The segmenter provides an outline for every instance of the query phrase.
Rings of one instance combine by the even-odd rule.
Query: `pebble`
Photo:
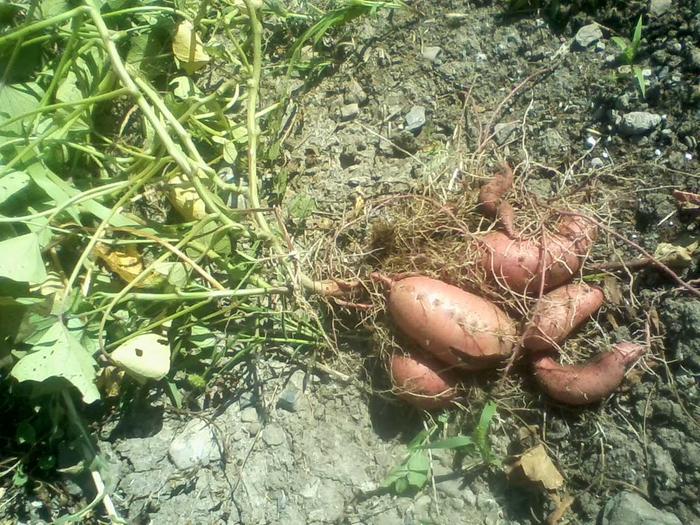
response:
[[[270,446],[276,446],[280,445],[285,442],[286,436],[284,431],[279,425],[273,424],[269,424],[262,432],[262,438],[265,443]]]
[[[406,130],[411,131],[418,131],[425,125],[426,121],[426,116],[425,107],[418,105],[412,107],[410,111],[406,114],[405,118],[406,124]]]
[[[646,112],[630,112],[623,115],[620,125],[620,130],[621,134],[626,136],[641,135],[649,132],[658,126],[662,122],[662,117],[657,114]]]
[[[580,28],[574,38],[575,43],[580,47],[584,49],[599,41],[603,36],[602,30],[598,24],[593,23],[593,24],[586,25]]]
[[[612,498],[606,503],[601,521],[601,525],[681,525],[681,521],[674,515],[669,512],[661,511],[653,506],[641,496],[632,492],[622,492]]]
[[[340,113],[341,117],[341,120],[346,121],[351,120],[356,117],[359,113],[359,105],[356,103],[351,103],[345,105],[341,107]]]
[[[595,157],[591,159],[590,164],[593,169],[600,169],[604,167],[605,165],[604,161],[598,157]]]
[[[516,122],[511,122],[509,123],[499,123],[494,126],[494,139],[498,145],[503,145],[510,140],[511,140],[514,133],[520,124]]]
[[[672,0],[650,0],[648,10],[650,15],[655,17],[660,16],[666,13],[672,6]]]
[[[302,398],[302,393],[294,384],[289,384],[281,393],[277,402],[277,406],[282,409],[291,412],[296,412],[299,408],[300,402]]]
[[[439,54],[443,51],[440,47],[436,46],[428,46],[423,48],[422,54],[423,58],[431,62],[435,62],[438,58]]]
[[[255,422],[258,421],[258,415],[256,407],[247,407],[241,411],[240,416],[241,421],[245,423]]]
[[[178,469],[185,470],[197,466],[206,466],[212,461],[220,460],[220,452],[216,438],[211,427],[207,422],[200,419],[194,419],[187,423],[183,430],[175,437],[169,447],[168,454],[172,462]]]
[[[696,47],[692,47],[688,53],[690,62],[692,67],[696,70],[700,70],[700,48]]]
[[[355,103],[361,105],[365,104],[367,102],[368,98],[367,94],[357,80],[352,79],[347,87],[347,90],[344,96],[344,103],[349,104]]]

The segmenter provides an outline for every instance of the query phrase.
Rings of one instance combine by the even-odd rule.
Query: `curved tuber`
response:
[[[508,163],[504,162],[499,166],[499,170],[490,181],[481,187],[479,195],[480,208],[483,214],[495,220],[499,220],[507,236],[512,238],[515,237],[514,222],[514,211],[512,207],[503,197],[512,187],[514,176],[512,169]]]
[[[535,307],[532,320],[523,337],[523,347],[529,350],[554,350],[575,330],[602,306],[605,298],[602,289],[581,283],[563,286],[552,291],[540,298]]]
[[[428,410],[449,407],[457,396],[457,387],[458,379],[450,372],[445,370],[446,366],[433,359],[413,353],[408,354],[396,353],[391,357],[389,364],[394,393],[401,399],[416,407]]]
[[[580,365],[561,365],[549,356],[540,357],[534,361],[534,373],[537,381],[542,389],[553,399],[562,403],[576,406],[594,403],[607,397],[621,384],[627,369],[631,364],[644,354],[645,350],[643,346],[627,342],[617,344],[611,351],[602,354],[587,363]]]
[[[580,269],[586,256],[596,237],[596,226],[586,222],[580,217],[567,217],[562,221],[557,234],[545,233],[538,237],[521,240],[514,240],[499,232],[491,232],[481,239],[481,252],[479,264],[489,279],[517,293],[533,294],[539,292],[544,277],[544,292],[557,287],[569,281]]]
[[[469,370],[492,368],[512,353],[516,332],[515,324],[505,312],[489,301],[443,282],[426,277],[410,277],[396,282],[377,274],[373,274],[373,278],[384,283],[390,289],[387,308],[396,325],[423,349],[445,363]]]

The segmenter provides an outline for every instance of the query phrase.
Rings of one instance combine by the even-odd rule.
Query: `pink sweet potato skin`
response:
[[[540,357],[533,362],[536,379],[540,386],[551,398],[564,404],[577,406],[591,404],[606,398],[619,386],[624,378],[627,367],[643,354],[645,350],[642,346],[631,343],[619,343],[611,351],[601,354],[591,361],[582,365],[569,366],[560,364],[551,358],[546,356]]]
[[[500,232],[491,232],[481,239],[481,251],[480,264],[489,279],[519,294],[534,294],[539,292],[542,275],[541,261],[542,255],[542,238],[537,236],[529,239],[515,240]],[[580,269],[584,259],[595,239],[595,227],[588,224],[581,217],[567,217],[561,223],[557,234],[545,234],[544,282],[544,292],[549,291],[569,281]]]
[[[535,307],[532,320],[523,337],[523,347],[531,351],[556,349],[564,340],[602,306],[604,299],[603,291],[599,288],[580,283],[559,287],[540,298]]]
[[[511,354],[516,340],[516,326],[506,313],[489,301],[438,280],[425,277],[410,277],[391,283],[387,308],[391,316],[399,328],[422,348],[445,363],[468,370],[477,370],[496,367],[498,363]]]
[[[488,217],[499,220],[504,230],[509,237],[515,237],[514,226],[514,211],[511,205],[502,197],[512,188],[514,175],[510,166],[506,163],[502,163],[499,167],[499,170],[489,182],[482,186],[479,195],[479,200],[481,212]]]
[[[396,352],[391,358],[389,364],[394,393],[401,399],[418,408],[429,410],[449,407],[457,396],[457,378],[450,372],[445,370],[448,366],[434,359],[414,353],[402,353]]]

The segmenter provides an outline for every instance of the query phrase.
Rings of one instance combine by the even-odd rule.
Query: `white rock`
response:
[[[177,468],[183,470],[198,466],[203,466],[207,465],[212,461],[220,460],[220,451],[212,427],[207,422],[200,419],[194,419],[187,423],[183,430],[175,437],[170,446],[168,452],[170,459]]]
[[[620,125],[620,133],[627,136],[640,135],[648,133],[660,124],[662,120],[661,116],[653,113],[645,112],[630,112],[623,115]]]
[[[594,23],[580,28],[573,40],[582,48],[586,48],[599,41],[603,36],[602,30],[598,24]]]

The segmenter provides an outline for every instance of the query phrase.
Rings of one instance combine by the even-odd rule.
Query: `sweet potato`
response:
[[[542,275],[544,275],[544,292],[549,291],[569,281],[580,269],[584,259],[595,238],[595,228],[588,226],[581,217],[568,217],[561,224],[557,234],[546,233],[544,237],[545,245],[543,251],[542,236],[521,240],[514,240],[499,232],[492,232],[481,238],[481,254],[479,263],[489,279],[498,283],[517,293],[526,293],[531,294],[539,292]],[[541,261],[545,250],[542,273]]]
[[[390,371],[393,387],[393,392],[400,398],[416,407],[429,410],[448,407],[458,395],[456,387],[458,380],[454,374],[446,370],[446,365],[428,357],[413,353],[397,353],[393,354],[390,360]]]
[[[512,188],[514,175],[512,170],[508,164],[504,162],[499,166],[499,170],[489,182],[482,186],[479,195],[479,200],[481,212],[488,217],[499,220],[504,230],[509,237],[515,237],[514,226],[514,212],[512,206],[502,197]]]
[[[602,306],[604,299],[603,291],[599,288],[590,286],[586,284],[571,284],[557,288],[539,299],[535,307],[532,320],[523,337],[523,347],[529,350],[544,350],[555,349],[577,328]]]
[[[515,341],[516,328],[514,323],[505,312],[487,300],[440,281],[426,277],[410,277],[395,282],[375,274],[374,278],[382,281],[390,288],[387,308],[396,325],[422,348],[445,363],[469,370],[477,370],[494,367],[512,352]]]
[[[619,386],[623,379],[627,368],[645,352],[644,347],[636,344],[626,342],[617,344],[611,351],[602,354],[585,364],[572,366],[560,364],[550,357],[544,356],[534,360],[534,371],[537,381],[543,390],[553,399],[562,403],[572,405],[584,405],[594,403],[608,396]]]

